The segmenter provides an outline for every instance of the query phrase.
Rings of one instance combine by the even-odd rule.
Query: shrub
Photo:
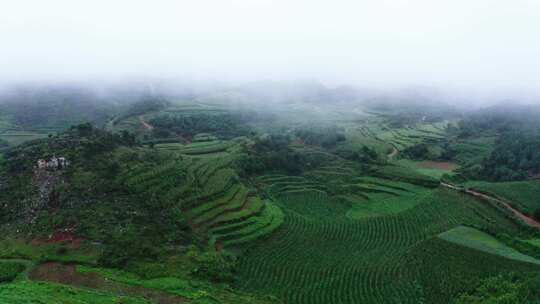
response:
[[[536,220],[540,220],[540,207],[538,208],[534,211],[533,216]]]
[[[0,264],[0,283],[13,281],[17,276],[20,273],[26,268],[23,264],[11,262],[3,262],[1,263]]]

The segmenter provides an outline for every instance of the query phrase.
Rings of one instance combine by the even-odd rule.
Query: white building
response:
[[[49,160],[51,161],[47,161],[44,159],[39,159],[37,162],[37,168],[40,169],[61,169],[66,167],[69,166],[69,161],[67,161],[65,157],[61,157],[57,158],[54,156]]]

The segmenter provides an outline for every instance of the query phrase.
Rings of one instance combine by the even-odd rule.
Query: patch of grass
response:
[[[42,282],[21,281],[2,285],[0,285],[0,302],[4,304],[36,303],[45,304],[57,304],[61,303],[70,304],[109,304],[113,303],[120,304],[151,304],[151,302],[141,298],[122,296],[112,294],[89,289],[79,288],[72,287],[58,284]]]
[[[409,168],[401,166],[393,165],[389,165],[377,169],[374,175],[378,177],[401,181],[418,185],[429,187],[435,187],[439,185],[439,181],[434,177],[417,172],[413,171]]]
[[[529,239],[531,240],[527,240],[525,241],[540,248],[540,239]]]
[[[32,132],[30,131],[9,131],[0,134],[0,139],[2,139],[6,141],[12,146],[16,146],[28,141],[36,139],[47,138],[48,134]]]
[[[367,201],[355,202],[352,205],[351,210],[347,211],[347,216],[352,219],[358,219],[370,217],[397,214],[414,207],[422,201],[423,197],[431,194],[431,190],[425,189],[419,193],[407,193],[401,192],[400,195],[390,195],[386,193],[373,193],[365,194],[369,197]]]
[[[233,291],[225,284],[214,284],[194,279],[183,270],[177,267],[173,264],[168,264],[172,269],[156,272],[146,267],[143,268],[150,270],[149,277],[144,277],[131,272],[114,269],[83,266],[78,266],[77,271],[84,273],[96,273],[112,281],[137,286],[159,290],[190,299],[190,303],[201,304],[213,303],[232,304],[244,303],[265,304],[278,302],[275,298],[269,297],[261,297],[247,294],[237,291]],[[192,264],[188,259],[177,262],[184,264]],[[153,276],[166,274],[168,271],[171,276]],[[193,268],[197,265],[191,265]]]
[[[36,245],[34,245],[22,240],[2,240],[0,243],[0,258],[9,259],[21,259],[30,260],[35,262],[44,261],[55,261],[69,263],[76,263],[95,264],[99,256],[100,252],[90,246],[82,246],[78,248],[75,248],[58,243],[47,243]]]
[[[509,247],[493,237],[483,232],[473,228],[460,226],[440,234],[438,237],[450,242],[489,253],[499,255],[507,258],[540,265],[540,261],[532,257],[523,254],[514,249]]]
[[[175,277],[162,277],[146,279],[139,276],[133,273],[121,270],[105,268],[93,267],[79,265],[76,271],[83,273],[96,273],[110,280],[122,283],[160,290],[192,299],[196,299],[206,297],[209,293],[203,288],[203,283]],[[206,286],[207,290],[210,286]]]

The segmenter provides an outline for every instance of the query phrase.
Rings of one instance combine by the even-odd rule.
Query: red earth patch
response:
[[[427,161],[422,161],[420,164],[421,167],[426,168],[435,169],[450,170],[450,171],[455,169],[459,167],[457,164],[449,162],[445,162]]]
[[[54,243],[64,242],[68,242],[75,246],[79,246],[83,240],[83,238],[77,237],[74,235],[74,231],[77,225],[73,224],[66,228],[58,229],[46,238],[37,238],[31,241],[33,244]]]
[[[43,281],[56,283],[78,287],[88,288],[100,290],[105,290],[117,294],[127,296],[137,296],[146,298],[156,303],[163,304],[172,304],[183,303],[189,300],[186,298],[161,291],[140,286],[130,285],[113,281],[93,272],[83,273],[77,271],[76,266],[71,264],[67,265],[56,262],[48,262],[37,266],[32,269],[29,274],[29,279],[35,281]]]

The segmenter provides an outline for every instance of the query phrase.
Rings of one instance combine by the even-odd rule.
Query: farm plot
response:
[[[406,167],[397,165],[388,165],[379,168],[373,173],[375,176],[388,179],[405,182],[413,184],[432,188],[438,186],[439,182],[436,178],[416,171],[413,171]]]
[[[0,133],[0,139],[2,139],[8,142],[11,146],[15,146],[20,144],[24,142],[36,139],[46,138],[49,135],[46,133],[40,133],[29,131],[5,131],[7,132]]]
[[[418,124],[398,128],[390,126],[387,122],[385,116],[375,115],[361,121],[353,122],[343,122],[339,124],[345,131],[346,142],[338,144],[337,151],[357,151],[364,146],[371,148],[380,155],[386,155],[391,153],[394,149],[398,152],[419,143],[426,142],[436,142],[442,140],[446,134],[447,121],[432,123],[416,123]]]
[[[154,146],[160,150],[177,152],[183,154],[196,156],[199,155],[203,156],[205,155],[212,156],[219,152],[223,153],[232,150],[237,146],[245,141],[242,137],[231,140],[199,140],[195,142],[189,144],[173,143],[168,143],[158,144]],[[206,137],[210,139],[214,137]]]
[[[412,248],[401,262],[412,272],[408,274],[415,284],[416,289],[421,295],[420,302],[429,303],[451,303],[457,294],[472,291],[482,279],[510,272],[540,272],[540,266],[533,264],[506,258],[502,256],[488,253],[451,242],[436,237],[420,243]]]
[[[352,219],[359,219],[368,217],[389,215],[399,213],[414,207],[420,202],[422,198],[431,194],[429,189],[405,183],[369,177],[357,178],[354,184],[345,186],[351,190],[349,195],[344,196],[352,205],[351,209],[347,212],[347,216]]]
[[[412,171],[424,175],[429,176],[436,179],[440,179],[444,174],[452,174],[452,170],[458,167],[456,164],[445,162],[423,161],[416,161],[405,159],[401,159],[395,162],[397,165],[408,168]]]
[[[421,199],[417,206],[398,214],[354,220],[336,216],[315,217],[310,215],[311,210],[303,212],[289,209],[288,204],[282,204],[285,215],[285,220],[282,226],[264,242],[259,242],[240,259],[239,266],[239,286],[247,290],[272,293],[280,297],[286,303],[417,303],[425,297],[423,290],[434,288],[428,280],[420,282],[421,277],[415,270],[402,264],[404,259],[417,244],[460,225],[474,225],[501,232],[517,233],[521,227],[489,207],[466,196],[443,189],[439,189]],[[454,294],[468,287],[459,281],[453,281],[450,295]],[[438,259],[440,265],[447,265],[444,259]],[[308,205],[302,205],[307,209],[314,209]],[[428,303],[445,303],[434,301],[428,301]],[[444,280],[442,276],[433,280]]]
[[[198,235],[210,238],[210,245],[215,246],[219,251],[224,246],[230,247],[249,242],[269,234],[279,227],[283,221],[283,215],[278,207],[254,195],[240,182],[236,173],[232,168],[233,156],[229,154],[210,157],[203,157],[164,152],[159,166],[130,168],[129,172],[120,177],[120,181],[128,186],[130,190],[136,193],[153,193],[161,195],[168,203],[176,207],[179,215],[184,218]]]

